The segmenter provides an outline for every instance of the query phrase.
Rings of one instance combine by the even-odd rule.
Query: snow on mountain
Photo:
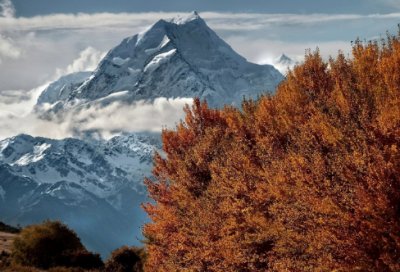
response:
[[[83,187],[99,197],[104,198],[115,194],[121,184],[126,184],[140,193],[144,193],[141,182],[145,175],[149,173],[152,167],[151,162],[154,149],[160,149],[156,139],[140,134],[125,134],[113,138],[108,141],[99,141],[96,145],[77,139],[70,138],[62,140],[54,140],[39,137],[35,138],[24,134],[0,141],[0,163],[7,164],[13,172],[29,177],[38,183],[52,183],[62,180],[79,184]]]
[[[209,28],[195,11],[184,17],[177,17],[168,22],[162,19],[139,34],[124,39],[121,44],[110,50],[90,77],[71,92],[68,97],[59,96],[57,101],[62,101],[64,109],[85,103],[108,102],[122,99],[128,103],[139,100],[152,100],[158,97],[174,98],[179,97],[193,97],[198,96],[202,99],[206,98],[212,106],[220,106],[234,102],[240,105],[243,95],[255,95],[263,91],[272,91],[284,78],[272,65],[259,65],[248,62],[238,54],[213,31]],[[116,96],[106,100],[98,100],[123,91],[128,91],[122,96]],[[43,103],[43,99],[39,99],[38,104]],[[50,101],[56,106],[55,100]]]
[[[63,220],[76,229],[77,233],[81,234],[88,247],[101,252],[105,256],[114,248],[128,242],[133,243],[137,242],[134,238],[140,235],[139,228],[146,217],[139,204],[146,201],[146,189],[141,183],[145,176],[150,176],[151,164],[154,149],[159,150],[160,145],[158,140],[144,134],[122,134],[107,141],[103,140],[90,143],[76,139],[55,140],[29,136],[23,134],[0,141],[0,199],[8,205],[0,205],[0,220],[10,223],[29,224],[50,218]],[[89,226],[95,229],[96,238],[90,230]],[[96,226],[93,222],[102,223],[101,227]],[[124,233],[123,237],[115,238],[115,236]],[[106,221],[114,217],[114,222]],[[96,241],[99,236],[104,238]]]
[[[75,73],[60,77],[58,80],[52,83],[42,92],[37,101],[37,105],[40,106],[46,103],[52,104],[58,101],[67,99],[74,89],[78,87],[87,79],[88,79],[92,72],[79,72]]]
[[[127,243],[137,243],[136,237],[139,237],[140,233],[138,227],[141,223],[117,210],[105,200],[97,197],[93,194],[78,184],[70,182],[62,181],[46,184],[39,184],[30,178],[15,172],[5,163],[0,166],[0,181],[1,187],[5,194],[2,205],[0,205],[0,221],[6,222],[13,225],[19,224],[23,226],[29,224],[42,222],[47,219],[60,220],[68,223],[69,226],[75,230],[89,250],[94,250],[101,253],[103,257],[107,257],[111,250]],[[136,217],[144,215],[136,214]]]

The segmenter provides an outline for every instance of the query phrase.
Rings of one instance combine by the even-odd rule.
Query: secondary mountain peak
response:
[[[274,60],[274,64],[291,64],[293,62],[291,58],[290,58],[284,54],[282,53],[279,57]]]

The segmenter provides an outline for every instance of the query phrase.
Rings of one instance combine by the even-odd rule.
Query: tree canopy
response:
[[[143,207],[153,221],[144,226],[148,256],[146,271],[400,271],[400,42],[398,37],[388,35],[387,39],[368,43],[357,40],[353,46],[352,57],[347,57],[342,53],[326,62],[321,57],[319,51],[307,52],[304,62],[288,72],[286,80],[278,86],[275,94],[266,94],[257,100],[244,100],[241,110],[228,106],[221,110],[208,108],[207,104],[195,99],[192,108],[185,106],[186,118],[174,129],[164,129],[162,135],[166,158],[157,153],[154,158],[155,167],[153,171],[156,181],[146,180],[153,203],[146,203]]]

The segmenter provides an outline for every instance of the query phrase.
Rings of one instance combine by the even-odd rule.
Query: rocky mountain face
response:
[[[169,22],[161,20],[156,23],[143,32],[123,40],[121,44],[110,50],[92,74],[81,84],[69,93],[65,92],[60,95],[59,89],[54,89],[55,95],[48,91],[47,96],[58,97],[58,100],[45,99],[46,96],[41,96],[38,101],[38,106],[47,103],[56,111],[88,103],[109,103],[116,100],[122,100],[128,103],[139,100],[152,100],[159,97],[175,98],[180,97],[193,97],[197,96],[203,99],[207,99],[210,105],[217,106],[234,103],[240,105],[243,95],[251,95],[255,96],[262,91],[272,91],[285,78],[272,65],[259,65],[248,62],[238,54],[213,31],[209,28],[195,11],[186,16],[175,18]]]
[[[102,140],[90,143],[77,139],[54,140],[40,137],[35,138],[27,135],[20,135],[0,141],[0,203],[0,221],[23,225],[42,221],[49,218],[54,219],[59,219],[66,222],[78,232],[87,248],[101,252],[104,256],[108,255],[110,250],[124,244],[138,243],[135,237],[140,237],[140,226],[146,218],[139,204],[146,201],[146,190],[142,184],[143,176],[149,176],[152,166],[151,161],[155,150],[160,149],[159,140],[144,134],[123,134],[107,141]]]

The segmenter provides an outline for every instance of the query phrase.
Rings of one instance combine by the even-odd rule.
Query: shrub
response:
[[[114,250],[108,260],[106,261],[105,266],[107,272],[143,272],[143,266],[147,257],[143,248],[131,247],[124,246],[120,248],[115,250]]]
[[[10,254],[7,252],[3,250],[0,254],[0,271],[4,270],[5,268],[9,267],[10,263]]]
[[[42,223],[25,227],[19,236],[15,238],[12,245],[11,256],[13,264],[17,264],[25,266],[31,266],[44,269],[57,266],[64,266],[71,254],[80,250],[85,250],[85,249],[76,233],[65,224],[58,221],[51,221],[49,220]]]
[[[324,62],[318,51],[306,54],[305,62],[288,73],[286,80],[279,85],[274,95],[266,95],[257,101],[244,100],[241,111],[232,107],[219,110],[210,109],[196,98],[192,108],[186,107],[186,119],[173,130],[165,128],[162,133],[165,156],[155,155],[154,181],[147,179],[149,194],[154,201],[143,206],[153,222],[144,225],[144,235],[148,238],[146,271],[395,271],[400,271],[400,38],[390,36],[380,43],[364,43],[356,41],[353,48],[353,58],[346,58],[341,52],[336,59]]]
[[[104,264],[100,256],[100,254],[84,250],[80,250],[70,254],[69,259],[68,257],[69,260],[66,266],[71,267],[79,267],[85,269],[99,269],[104,267]]]

